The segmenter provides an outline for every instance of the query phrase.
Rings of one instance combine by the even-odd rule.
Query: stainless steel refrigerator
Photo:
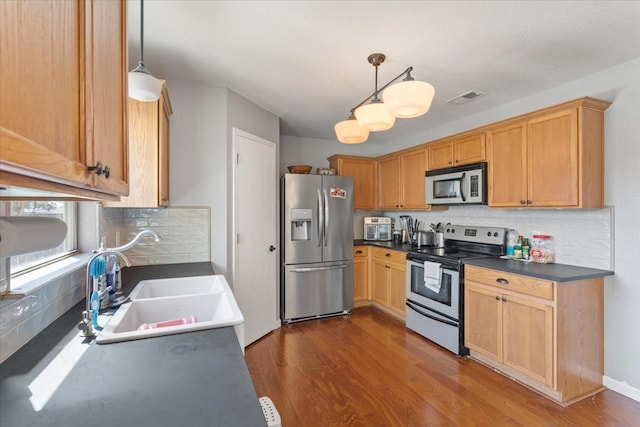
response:
[[[328,175],[285,174],[282,178],[281,245],[281,319],[285,323],[314,318],[351,313],[353,306],[353,178]]]

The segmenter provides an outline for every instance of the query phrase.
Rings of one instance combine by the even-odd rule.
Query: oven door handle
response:
[[[448,320],[438,317],[436,317],[422,310],[416,305],[410,302],[411,301],[406,301],[406,306],[411,309],[422,315],[431,319],[448,325],[457,327],[459,326],[458,324]]]

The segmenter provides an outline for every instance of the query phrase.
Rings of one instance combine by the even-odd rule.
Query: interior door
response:
[[[280,326],[277,304],[278,296],[278,264],[279,254],[277,246],[278,226],[278,186],[276,144],[234,128],[233,133],[233,153],[235,158],[233,176],[233,235],[237,237],[233,243],[233,288],[235,297],[245,319],[245,346]]]

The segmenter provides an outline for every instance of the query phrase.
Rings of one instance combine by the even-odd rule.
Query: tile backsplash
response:
[[[151,239],[143,239],[138,246],[124,252],[132,265],[166,264],[210,261],[210,209],[205,207],[182,207],[180,208],[151,208],[145,209],[123,208],[107,208],[101,209],[99,225],[100,229],[99,235],[105,237],[107,246],[112,247],[127,243],[138,233],[144,229],[151,229],[157,232],[163,239],[159,242],[155,242]]]
[[[421,220],[427,224],[440,222],[464,225],[495,226],[513,228],[526,237],[531,237],[533,231],[539,231],[553,236],[557,263],[609,270],[614,270],[614,208],[570,210],[572,209],[491,209],[485,206],[468,206],[460,207],[452,206],[448,210],[442,211],[372,212],[357,212],[354,216],[354,237],[360,240],[363,236],[363,216],[388,216],[394,218],[396,227],[399,227],[399,216],[405,214]]]

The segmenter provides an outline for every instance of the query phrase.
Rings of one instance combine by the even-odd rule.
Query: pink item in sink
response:
[[[190,315],[192,316],[175,319],[163,321],[152,323],[144,323],[139,326],[137,330],[143,330],[159,328],[173,326],[189,324],[196,323],[197,319],[195,315]]]

